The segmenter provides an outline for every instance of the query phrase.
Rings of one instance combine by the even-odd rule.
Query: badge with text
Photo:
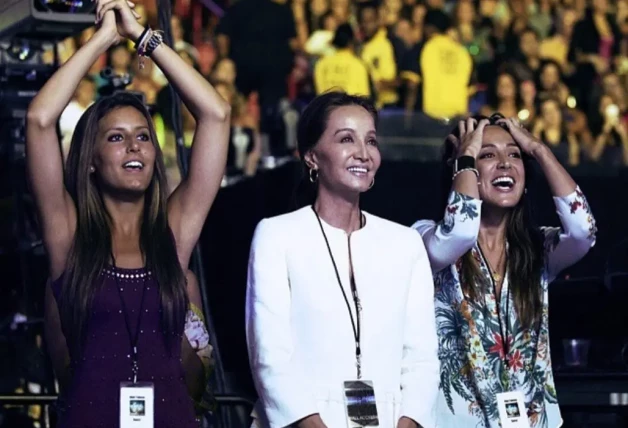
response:
[[[497,402],[502,428],[530,428],[523,392],[517,391],[512,391],[510,392],[496,394]]]
[[[379,423],[375,395],[372,381],[357,380],[353,381],[344,381],[344,389],[348,423],[348,428],[375,427],[379,427]]]
[[[120,428],[154,428],[154,386],[152,383],[142,382],[135,383],[129,382],[123,382],[120,386]]]

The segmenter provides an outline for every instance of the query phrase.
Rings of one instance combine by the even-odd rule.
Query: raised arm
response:
[[[60,116],[75,92],[80,81],[100,56],[114,43],[118,40],[114,16],[111,14],[103,20],[99,29],[89,41],[81,48],[63,65],[55,73],[42,88],[30,104],[27,115],[26,134],[26,157],[29,178],[42,226],[43,237],[50,263],[50,273],[53,279],[58,278],[63,272],[76,227],[76,213],[73,201],[64,187],[64,176],[63,159],[56,128]]]
[[[564,197],[574,192],[577,186],[575,182],[553,154],[550,148],[535,137],[519,124],[516,119],[511,118],[507,119],[501,119],[498,123],[506,125],[513,138],[523,152],[530,156],[537,161],[547,181],[553,196],[556,197]]]
[[[419,242],[420,248],[413,270],[407,301],[406,317],[402,363],[401,381],[402,399],[400,414],[402,418],[397,428],[407,426],[411,428],[412,424],[404,423],[403,418],[407,418],[424,428],[435,426],[435,405],[437,400],[440,375],[438,355],[438,347],[435,320],[433,280],[429,262],[423,242]]]
[[[310,385],[305,381],[299,367],[293,360],[293,345],[291,321],[291,295],[284,249],[281,243],[281,230],[272,227],[268,220],[263,220],[257,227],[250,252],[246,304],[246,335],[250,364],[256,388],[271,427],[283,427],[296,425],[302,427],[313,426],[324,426],[317,415],[308,421],[308,416],[316,415],[318,410],[313,396],[308,389]]]
[[[558,228],[544,228],[546,261],[551,281],[562,270],[580,260],[595,243],[596,225],[587,201],[575,182],[569,174],[555,157],[549,148],[521,127],[512,119],[504,119],[506,124],[514,139],[524,152],[534,158],[538,163],[546,178],[555,202],[562,227]]]
[[[163,72],[195,119],[196,123],[189,172],[171,196],[168,205],[169,223],[176,241],[179,258],[183,267],[187,268],[190,256],[199,236],[210,208],[220,187],[224,172],[226,162],[230,124],[230,106],[214,89],[205,78],[189,65],[174,51],[162,42],[151,54],[151,58]],[[98,0],[97,19],[110,10],[117,11],[118,30],[123,36],[135,41],[143,34],[144,28],[134,18],[131,10],[125,0]]]
[[[477,239],[480,225],[480,218],[481,200],[479,199],[478,178],[475,172],[470,169],[459,172],[453,180],[452,188],[444,214],[443,219],[437,223],[430,221],[419,221],[412,226],[422,235],[433,272],[438,272],[454,263],[474,245]],[[454,145],[452,161],[463,156],[469,156],[476,159],[481,148],[483,131],[489,121],[483,120],[477,123],[474,119],[470,118],[459,123],[460,141],[453,135],[448,136],[449,144]]]

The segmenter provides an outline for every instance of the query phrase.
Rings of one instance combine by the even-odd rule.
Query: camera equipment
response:
[[[136,96],[146,105],[145,95],[141,92],[135,91],[127,91],[125,88],[132,82],[133,78],[130,74],[126,73],[122,75],[114,74],[112,68],[106,67],[100,72],[100,76],[107,81],[98,91],[100,96],[107,96],[122,91],[130,93]],[[147,109],[151,107],[147,105]]]
[[[20,36],[32,39],[61,39],[73,35],[94,24],[94,12],[95,4],[90,0],[1,0],[0,5],[0,38],[7,38],[13,36]]]

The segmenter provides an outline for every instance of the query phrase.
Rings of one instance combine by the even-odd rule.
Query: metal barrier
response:
[[[0,405],[48,405],[54,403],[57,399],[56,395],[24,394],[14,394],[10,395],[0,395]],[[249,398],[235,395],[215,395],[215,399],[219,404],[228,406],[245,405],[253,408],[255,404],[255,401]]]
[[[13,406],[19,406],[40,405],[47,406],[55,403],[58,397],[54,395],[26,394],[7,394],[3,395],[0,395],[0,406],[8,405]],[[255,404],[255,400],[245,397],[234,395],[215,395],[214,397],[219,405],[224,406],[243,406],[251,410]]]

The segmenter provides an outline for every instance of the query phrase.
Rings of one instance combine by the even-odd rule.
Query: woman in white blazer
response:
[[[256,229],[249,260],[246,315],[247,341],[253,377],[260,400],[254,414],[256,427],[348,427],[344,382],[358,380],[373,384],[379,428],[433,427],[439,375],[433,301],[433,283],[428,258],[421,237],[413,230],[361,211],[359,205],[360,194],[371,188],[381,160],[376,138],[377,112],[368,100],[338,92],[330,92],[317,97],[303,112],[298,128],[298,146],[308,179],[316,194],[314,203],[289,214],[262,220]]]

